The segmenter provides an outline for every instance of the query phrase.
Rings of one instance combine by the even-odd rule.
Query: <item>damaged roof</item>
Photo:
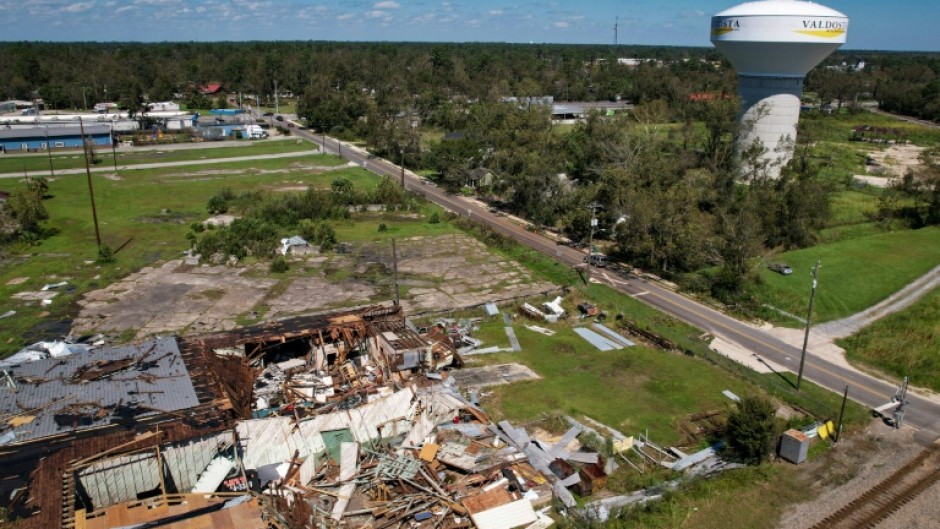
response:
[[[199,401],[187,369],[174,338],[164,338],[125,346],[101,348],[95,351],[12,366],[6,369],[16,387],[0,386],[0,435],[8,441],[3,444],[18,444],[73,431],[88,429],[115,424],[132,424],[143,418],[198,406]]]

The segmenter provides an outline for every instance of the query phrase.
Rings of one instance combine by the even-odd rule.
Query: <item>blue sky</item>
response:
[[[709,16],[740,1],[691,0],[635,1],[595,0],[521,1],[499,0],[23,0],[0,0],[0,40],[103,41],[321,40],[362,41],[490,41],[509,42],[612,43],[615,17],[620,17],[620,42],[626,44],[683,45],[708,46]],[[828,0],[822,3],[850,15],[851,25],[846,48],[940,51],[940,0]]]

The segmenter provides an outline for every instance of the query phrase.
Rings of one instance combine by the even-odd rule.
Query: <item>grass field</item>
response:
[[[910,376],[912,384],[940,391],[940,289],[936,289],[905,310],[887,316],[853,336],[837,342],[844,349],[850,361],[871,366],[897,377]]]
[[[333,156],[314,155],[300,159],[280,159],[122,172],[120,181],[93,174],[93,181],[102,241],[118,251],[116,264],[103,266],[93,264],[97,254],[85,176],[75,175],[56,178],[50,185],[50,197],[44,202],[51,217],[47,224],[59,233],[34,246],[17,245],[9,248],[0,259],[0,313],[16,309],[16,316],[3,319],[0,328],[0,355],[17,350],[31,336],[27,332],[39,322],[42,327],[56,327],[49,322],[65,317],[76,308],[72,304],[84,292],[104,286],[140,267],[178,256],[188,245],[185,236],[191,223],[207,219],[205,206],[209,197],[225,186],[237,193],[244,190],[299,190],[308,184],[326,188],[334,178],[349,178],[357,187],[370,188],[377,185],[377,179],[362,169],[340,165],[343,161]],[[10,298],[15,292],[39,290],[44,284],[67,280],[73,289],[61,292],[49,307],[40,307],[37,302],[22,302]],[[335,170],[310,170],[311,166],[336,166]],[[28,278],[24,283],[11,285],[10,281],[17,278]]]
[[[315,150],[315,146],[309,142],[293,139],[275,139],[264,141],[244,141],[241,145],[228,147],[213,147],[209,144],[202,144],[206,148],[153,150],[143,150],[128,152],[117,152],[117,165],[130,165],[163,162],[170,162],[251,156]],[[5,155],[0,157],[0,173],[15,173],[22,174],[24,170],[29,172],[31,176],[49,176],[49,159],[47,155],[31,155],[25,156]],[[84,157],[81,150],[71,150],[64,153],[53,153],[53,170],[84,168]],[[92,167],[112,168],[113,164],[112,153],[110,149],[98,147],[97,152],[100,162]]]
[[[870,307],[930,270],[940,263],[940,227],[929,227],[918,230],[907,230],[869,235],[775,255],[771,260],[787,262],[795,273],[784,277],[764,268],[761,272],[762,283],[755,287],[754,295],[759,301],[801,316],[807,308],[811,281],[809,272],[817,260],[822,262],[814,312],[813,321],[822,322],[845,317]],[[800,325],[792,320],[780,319],[781,324]]]
[[[865,111],[854,115],[844,111],[839,114],[832,114],[808,113],[800,115],[800,130],[811,136],[815,141],[838,142],[850,143],[849,140],[853,127],[864,125],[896,129],[900,131],[906,139],[917,145],[924,146],[936,145],[940,140],[940,129],[930,128],[919,124],[907,122],[893,117]],[[852,143],[856,145],[864,145],[876,148],[874,144]]]
[[[485,402],[488,410],[513,421],[532,421],[544,413],[558,411],[576,416],[586,415],[610,425],[632,436],[649,428],[651,438],[658,443],[673,444],[680,438],[671,421],[693,413],[726,409],[732,402],[720,393],[726,388],[739,393],[745,391],[745,383],[702,361],[641,346],[615,351],[601,352],[580,337],[567,325],[543,325],[558,331],[555,336],[547,337],[524,328],[521,321],[514,326],[523,352],[488,355],[485,361],[489,363],[522,362],[542,376],[542,380],[517,383],[495,388],[491,399]],[[487,345],[508,346],[501,319],[486,324],[481,334]]]

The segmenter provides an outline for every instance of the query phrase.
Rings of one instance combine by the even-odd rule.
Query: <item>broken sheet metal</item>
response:
[[[615,331],[600,323],[592,323],[593,328],[614,342],[627,347],[631,347],[636,345],[635,343]]]
[[[333,432],[346,430],[354,441],[367,444],[381,437],[379,430],[383,424],[408,417],[415,394],[413,388],[408,387],[386,397],[361,405],[352,412],[341,411],[315,416],[296,423],[292,417],[281,416],[242,421],[237,428],[246,468],[254,468],[290,459],[296,450],[302,457],[324,453],[326,446],[321,432]]]
[[[73,354],[62,358],[52,358],[5,368],[17,385],[15,391],[0,391],[0,415],[7,417],[30,417],[12,429],[16,435],[15,443],[24,443],[67,432],[102,427],[114,424],[132,425],[138,421],[165,413],[197,407],[200,403],[174,338],[162,338],[135,345],[102,348],[93,352]],[[10,426],[10,422],[0,423],[0,430]]]
[[[624,346],[593,331],[584,327],[576,327],[572,330],[578,334],[592,345],[602,351],[608,351],[622,349]]]
[[[511,529],[536,522],[538,518],[533,510],[532,505],[528,500],[523,499],[496,507],[492,509],[471,515],[471,518],[478,529]]]

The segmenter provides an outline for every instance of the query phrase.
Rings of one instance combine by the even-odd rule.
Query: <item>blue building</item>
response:
[[[83,146],[80,126],[63,126],[61,127],[39,127],[0,129],[0,152],[33,151],[43,151],[49,148],[79,148]],[[92,139],[95,145],[102,146],[110,146],[113,140],[110,125],[85,125],[84,130],[85,136]]]

